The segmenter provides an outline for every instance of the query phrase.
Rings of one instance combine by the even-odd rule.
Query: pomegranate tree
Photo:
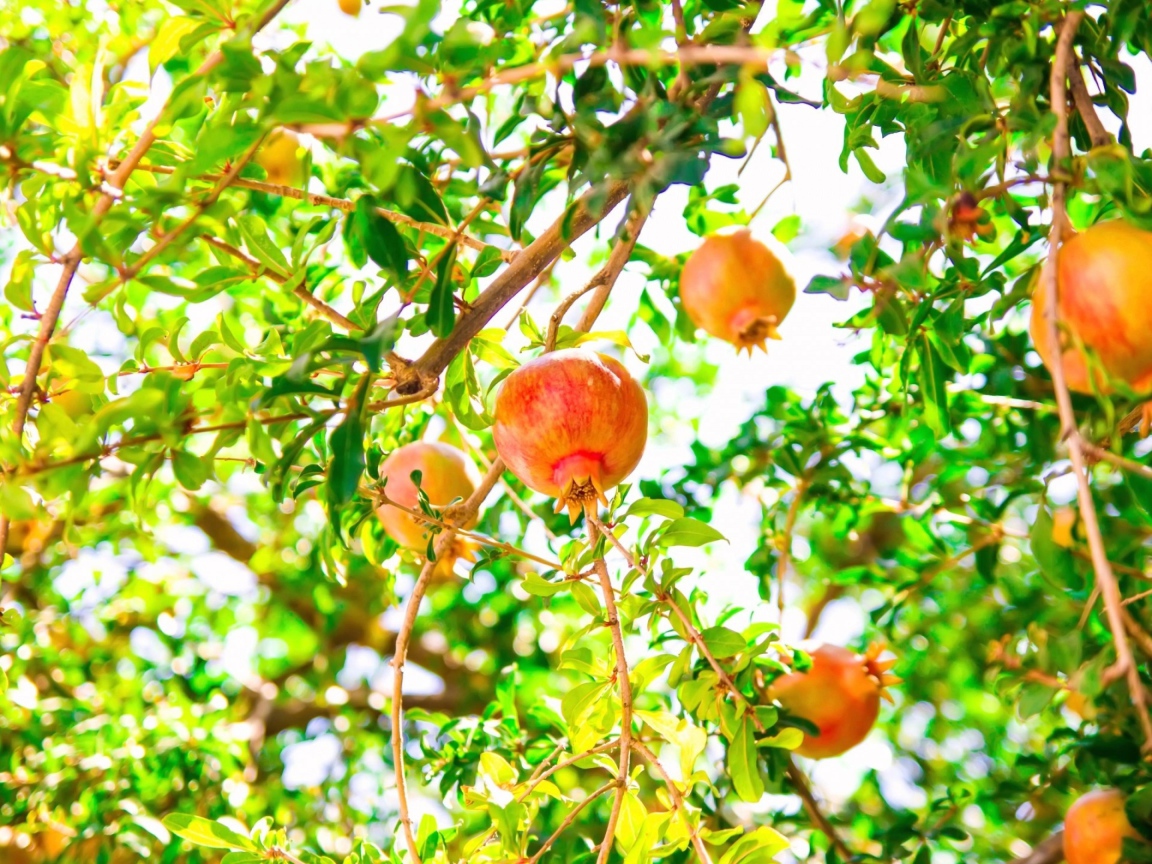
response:
[[[813,723],[819,731],[816,735],[806,733],[797,753],[810,758],[817,759],[839,755],[860,743],[876,722],[881,698],[891,699],[884,687],[900,680],[887,673],[895,661],[881,661],[882,645],[873,645],[864,656],[833,645],[823,645],[811,652],[812,666],[808,671],[787,674],[773,682],[769,689],[769,697],[782,705],[789,713]]]
[[[618,360],[580,348],[544,354],[515,370],[504,382],[496,400],[494,438],[497,451],[512,472],[532,490],[557,498],[556,513],[567,507],[572,522],[582,510],[594,509],[597,501],[608,504],[604,493],[627,477],[640,461],[647,439],[648,408],[644,391]]]
[[[1135,838],[1139,836],[1130,824],[1125,811],[1125,795],[1116,789],[1090,791],[1079,798],[1069,809],[1065,818],[1063,845],[1065,858],[1068,864],[1116,864],[1121,860],[1124,837]]]
[[[793,305],[796,293],[794,283],[777,257],[746,228],[733,233],[709,236],[689,258],[681,272],[680,295],[685,312],[695,325],[751,354],[754,346],[764,351],[767,338],[779,339],[778,327]]]
[[[469,462],[460,450],[444,443],[418,441],[397,448],[380,465],[381,478],[386,480],[385,493],[390,500],[415,512],[420,510],[417,487],[412,479],[412,473],[419,471],[421,475],[420,487],[433,507],[441,509],[460,499],[466,499],[475,489]],[[420,519],[395,506],[384,504],[378,508],[377,513],[387,533],[401,546],[422,553],[426,551],[432,528],[429,522]],[[452,555],[446,556],[449,568],[453,559],[464,556],[465,547],[458,543]],[[475,516],[462,528],[472,527],[477,522]]]
[[[1064,373],[1069,388],[1080,392],[1109,391],[1111,382],[1122,382],[1139,393],[1152,391],[1152,341],[1147,337],[1152,328],[1152,250],[1152,234],[1117,219],[1096,225],[1064,242],[1057,256],[1059,317],[1062,327]],[[1055,355],[1044,316],[1048,298],[1043,286],[1034,293],[1031,330],[1035,348],[1050,369]]]

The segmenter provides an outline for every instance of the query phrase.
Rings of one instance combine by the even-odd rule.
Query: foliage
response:
[[[31,2],[0,6],[0,163],[6,169],[0,420],[0,588],[0,861],[529,861],[770,860],[1009,861],[1052,833],[1073,797],[1098,784],[1124,789],[1133,823],[1152,839],[1152,791],[1140,710],[1120,675],[1082,523],[1067,531],[1067,463],[1052,382],[1030,345],[1024,315],[1045,254],[1053,183],[1067,181],[1073,227],[1119,216],[1152,229],[1152,153],[1135,154],[1127,117],[1134,54],[1152,53],[1152,17],[1141,0],[1091,4],[1074,37],[1073,81],[1087,68],[1117,138],[1102,141],[1081,99],[1069,119],[1075,156],[1055,161],[1049,79],[1066,5],[1052,0],[783,0],[544,4],[483,0],[363,8],[396,20],[396,39],[348,61],[282,21],[284,0],[179,0],[99,5]],[[410,632],[402,623],[425,557],[398,548],[374,519],[382,457],[407,441],[442,437],[489,465],[495,388],[529,355],[584,343],[621,355],[655,394],[710,389],[717,373],[678,303],[678,258],[646,247],[641,227],[666,189],[689,187],[683,219],[696,234],[751,221],[759,205],[707,174],[761,144],[786,161],[777,104],[802,104],[843,117],[841,164],[903,191],[878,230],[847,238],[841,268],[813,278],[797,306],[850,300],[843,329],[857,339],[861,387],[802,393],[775,385],[721,447],[693,440],[690,463],[620,486],[597,522],[570,521],[508,473],[479,513],[476,561],[431,584]],[[873,757],[833,806],[816,802],[792,752],[808,727],[767,700],[770,681],[809,659],[776,615],[788,601],[813,630],[828,607],[859,611],[867,626],[853,649],[886,639],[903,679],[868,746]],[[1097,445],[1091,484],[1141,672],[1152,648],[1143,596],[1152,490],[1135,421],[1139,393],[1075,397],[1080,434]],[[733,491],[762,510],[758,545],[741,551],[760,593],[720,608],[705,601],[729,575],[696,565],[729,533],[716,508]],[[590,231],[612,251],[584,301],[552,277],[552,264]],[[602,303],[627,260],[645,287],[610,299],[628,329],[589,332],[563,315],[576,303]],[[410,635],[405,658],[444,684],[404,693],[404,726],[394,727],[390,661]],[[266,156],[277,129],[300,134],[296,185]],[[903,176],[886,179],[870,153],[889,135],[907,148]],[[650,398],[653,434],[682,425],[676,400]],[[396,792],[403,776],[417,817],[406,842]],[[418,80],[415,107],[398,113],[387,97]],[[421,502],[439,537],[451,533],[450,514]],[[791,242],[801,225],[790,216],[774,233]]]

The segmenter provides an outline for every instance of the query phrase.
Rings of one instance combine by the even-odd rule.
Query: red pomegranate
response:
[[[1116,220],[1098,224],[1064,242],[1057,256],[1059,317],[1064,333],[1063,367],[1069,389],[1081,392],[1110,392],[1110,382],[1122,381],[1139,394],[1152,390],[1152,310],[1152,234],[1122,221]],[[1047,293],[1042,285],[1034,293],[1030,330],[1036,350],[1050,369],[1054,354],[1045,317]]]
[[[695,325],[751,354],[754,346],[766,351],[765,342],[768,338],[780,339],[777,329],[793,305],[796,293],[794,282],[775,255],[746,228],[731,234],[719,234],[708,237],[686,262],[680,276],[680,296],[685,312]]]
[[[443,443],[418,441],[396,448],[380,465],[381,478],[386,480],[385,493],[391,501],[413,510],[419,510],[417,488],[410,475],[415,471],[421,472],[421,487],[432,506],[438,509],[445,507],[457,499],[466,499],[475,489],[468,459],[459,449]],[[430,524],[388,504],[378,507],[377,513],[387,533],[403,547],[422,553],[426,551],[430,532]],[[473,527],[477,520],[474,516],[464,528]],[[453,557],[461,557],[463,550],[461,546]]]
[[[839,755],[863,741],[878,717],[880,698],[892,699],[884,688],[900,680],[887,673],[895,661],[880,661],[883,646],[873,645],[864,656],[838,646],[824,645],[811,652],[812,666],[808,671],[784,675],[771,684],[768,696],[783,706],[788,712],[813,723],[820,730],[817,735],[806,734],[803,742],[796,752],[809,758],[818,759]]]
[[[604,493],[629,475],[640,461],[646,443],[648,410],[645,392],[617,360],[578,347],[545,354],[516,369],[504,382],[496,400],[494,435],[496,450],[512,472],[532,489],[557,498],[557,512],[566,507],[573,522],[582,509],[593,510],[597,500],[607,503]]]
[[[1068,810],[1065,819],[1063,845],[1066,864],[1117,864],[1121,861],[1123,838],[1127,837],[1135,839],[1139,837],[1128,820],[1125,810],[1125,795],[1116,789],[1090,791],[1078,799]]]

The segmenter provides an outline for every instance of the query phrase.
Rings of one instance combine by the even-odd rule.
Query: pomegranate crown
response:
[[[894,701],[887,688],[901,683],[902,679],[894,675],[890,671],[897,662],[895,658],[884,660],[879,659],[887,647],[885,641],[874,641],[868,648],[864,654],[858,655],[864,666],[867,675],[875,681],[880,689],[881,697],[890,703]]]

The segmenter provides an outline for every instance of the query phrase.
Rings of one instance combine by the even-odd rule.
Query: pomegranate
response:
[[[1064,853],[1067,864],[1116,864],[1121,860],[1123,839],[1139,837],[1129,822],[1124,808],[1125,796],[1121,791],[1114,789],[1090,791],[1081,797],[1068,809],[1065,819],[1063,843]]]
[[[794,282],[775,255],[746,229],[734,233],[709,236],[689,258],[681,272],[680,295],[685,312],[695,325],[751,354],[754,346],[766,351],[765,343],[768,338],[779,339],[778,327],[793,305],[796,293]]]
[[[895,661],[879,661],[884,646],[873,644],[865,655],[859,655],[839,646],[823,645],[811,652],[812,666],[808,671],[786,674],[772,683],[767,694],[791,713],[814,724],[820,731],[815,735],[806,734],[796,752],[809,758],[818,759],[839,755],[857,745],[865,738],[878,717],[880,698],[892,699],[884,688],[900,680],[887,673]]]
[[[466,499],[475,489],[468,460],[461,451],[445,443],[419,441],[402,446],[392,452],[380,466],[381,478],[387,480],[384,492],[390,500],[412,510],[420,510],[417,489],[411,478],[412,471],[421,471],[421,488],[432,506],[438,509],[444,508],[457,499]],[[377,513],[386,532],[403,547],[422,553],[426,552],[432,528],[428,522],[421,520],[390,504],[385,504],[378,508]],[[445,556],[445,565],[449,570],[457,558],[468,557],[469,546],[458,540],[451,553]],[[477,520],[475,516],[463,528],[475,526]]]
[[[265,142],[255,155],[254,162],[264,169],[267,175],[267,182],[275,185],[302,186],[306,180],[301,152],[301,144],[297,135],[289,130],[277,129],[269,134]]]
[[[1152,234],[1118,219],[1096,225],[1064,242],[1057,256],[1059,316],[1062,327],[1064,373],[1069,388],[1078,392],[1109,391],[1109,381],[1121,381],[1140,394],[1152,391],[1152,341],[1147,337],[1152,328],[1152,307],[1147,298],[1152,295]],[[1031,331],[1035,348],[1050,369],[1054,353],[1045,316],[1047,293],[1042,286],[1034,292]]]
[[[494,434],[496,450],[512,472],[532,489],[557,498],[556,513],[567,507],[572,522],[582,510],[593,511],[598,500],[607,505],[605,491],[617,485],[636,468],[646,445],[648,408],[644,391],[617,360],[577,347],[543,355],[516,369],[504,382],[496,400]]]
[[[341,10],[346,14],[353,17],[357,17],[361,10],[362,0],[338,0],[338,4]]]

